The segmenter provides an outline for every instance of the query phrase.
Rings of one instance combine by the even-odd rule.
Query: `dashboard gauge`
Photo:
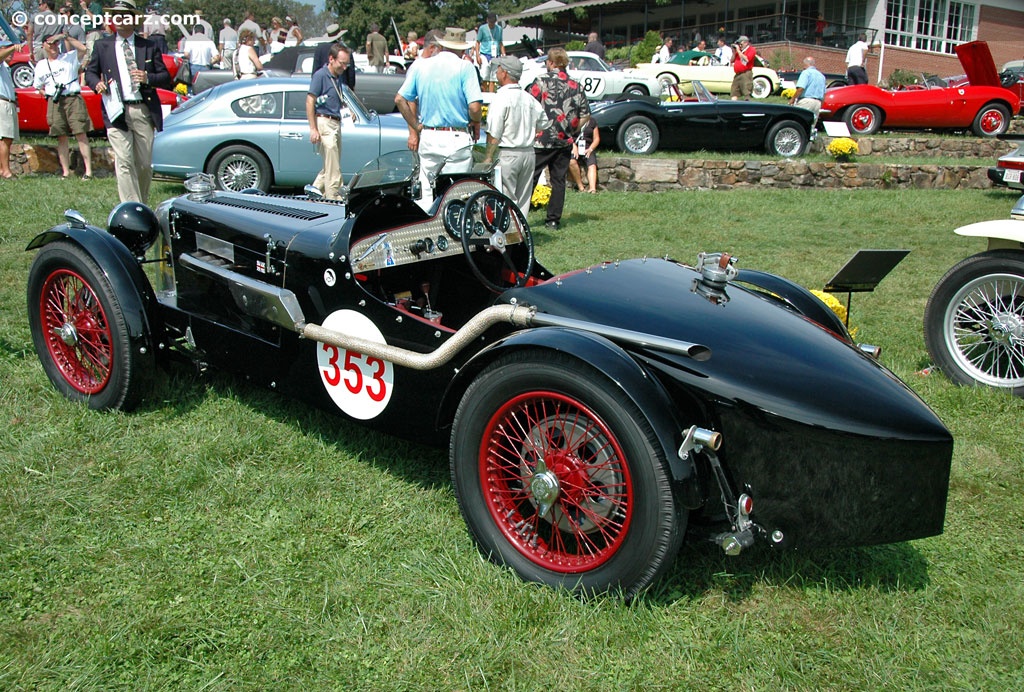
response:
[[[435,242],[437,249],[441,252],[447,251],[448,246],[448,238],[442,235],[438,235]]]
[[[453,238],[459,239],[463,215],[465,212],[465,201],[456,199],[451,201],[446,207],[444,213],[444,222],[445,228]]]

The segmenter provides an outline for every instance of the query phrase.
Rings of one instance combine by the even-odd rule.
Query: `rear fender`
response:
[[[812,293],[805,288],[780,276],[756,270],[743,269],[738,272],[735,282],[746,283],[774,294],[800,314],[839,335],[852,343],[847,328],[834,312]]]
[[[565,328],[552,327],[526,330],[514,333],[478,353],[460,369],[446,391],[439,410],[437,423],[439,428],[450,426],[460,399],[476,375],[502,355],[514,350],[555,351],[573,356],[595,368],[603,374],[640,409],[656,434],[675,480],[682,481],[696,477],[693,461],[682,461],[677,454],[685,429],[700,421],[678,421],[673,413],[677,408],[657,377],[644,368],[625,351],[604,337],[595,334]]]
[[[66,239],[78,245],[89,254],[107,278],[121,305],[133,346],[145,347],[151,350],[162,338],[162,328],[156,318],[157,304],[154,292],[139,263],[126,246],[107,232],[94,226],[77,228],[64,223],[41,233],[31,240],[26,251],[36,250],[56,241]]]
[[[968,237],[982,237],[988,239],[988,250],[1005,249],[1021,249],[1024,245],[1024,220],[1006,219],[979,222],[955,229],[956,234]]]

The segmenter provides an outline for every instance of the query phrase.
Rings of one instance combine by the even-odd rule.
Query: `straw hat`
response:
[[[332,41],[336,40],[346,33],[347,33],[347,29],[342,29],[338,23],[332,23],[326,27],[326,37]]]
[[[437,41],[441,46],[453,50],[466,50],[472,47],[472,44],[466,41],[466,30],[455,27],[447,27],[444,36]]]

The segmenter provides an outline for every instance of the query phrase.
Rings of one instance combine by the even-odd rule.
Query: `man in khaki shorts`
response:
[[[83,180],[90,180],[92,176],[91,153],[88,137],[91,123],[81,91],[79,76],[81,58],[86,52],[86,44],[63,33],[48,37],[42,45],[45,58],[36,63],[33,86],[47,98],[47,121],[50,128],[49,135],[58,139],[58,157],[62,170],[62,178],[70,178],[69,136],[75,136],[84,166]],[[59,49],[62,39],[73,49],[60,54]]]

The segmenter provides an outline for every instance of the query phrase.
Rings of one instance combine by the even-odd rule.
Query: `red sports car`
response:
[[[46,117],[47,101],[36,89],[16,89],[18,101],[19,129],[22,133],[37,132],[48,132],[49,128]],[[103,131],[105,127],[103,121],[101,98],[90,89],[86,87],[81,90],[85,100],[94,131]],[[175,107],[187,98],[175,92],[157,88],[165,117]]]
[[[34,64],[31,60],[30,49],[26,48],[13,54],[9,64],[11,69],[13,82],[17,88],[29,88],[33,85],[34,71]],[[182,61],[180,57],[169,54],[163,54],[163,60],[173,80],[177,73]]]
[[[1017,95],[1001,85],[988,45],[984,42],[976,41],[957,46],[956,51],[971,85],[945,86],[929,83],[928,88],[905,90],[887,90],[873,85],[855,85],[826,90],[820,117],[824,120],[844,121],[853,135],[871,135],[883,127],[893,129],[956,129],[971,128],[978,137],[994,137],[1007,131],[1012,116],[1019,113],[1021,101]]]

